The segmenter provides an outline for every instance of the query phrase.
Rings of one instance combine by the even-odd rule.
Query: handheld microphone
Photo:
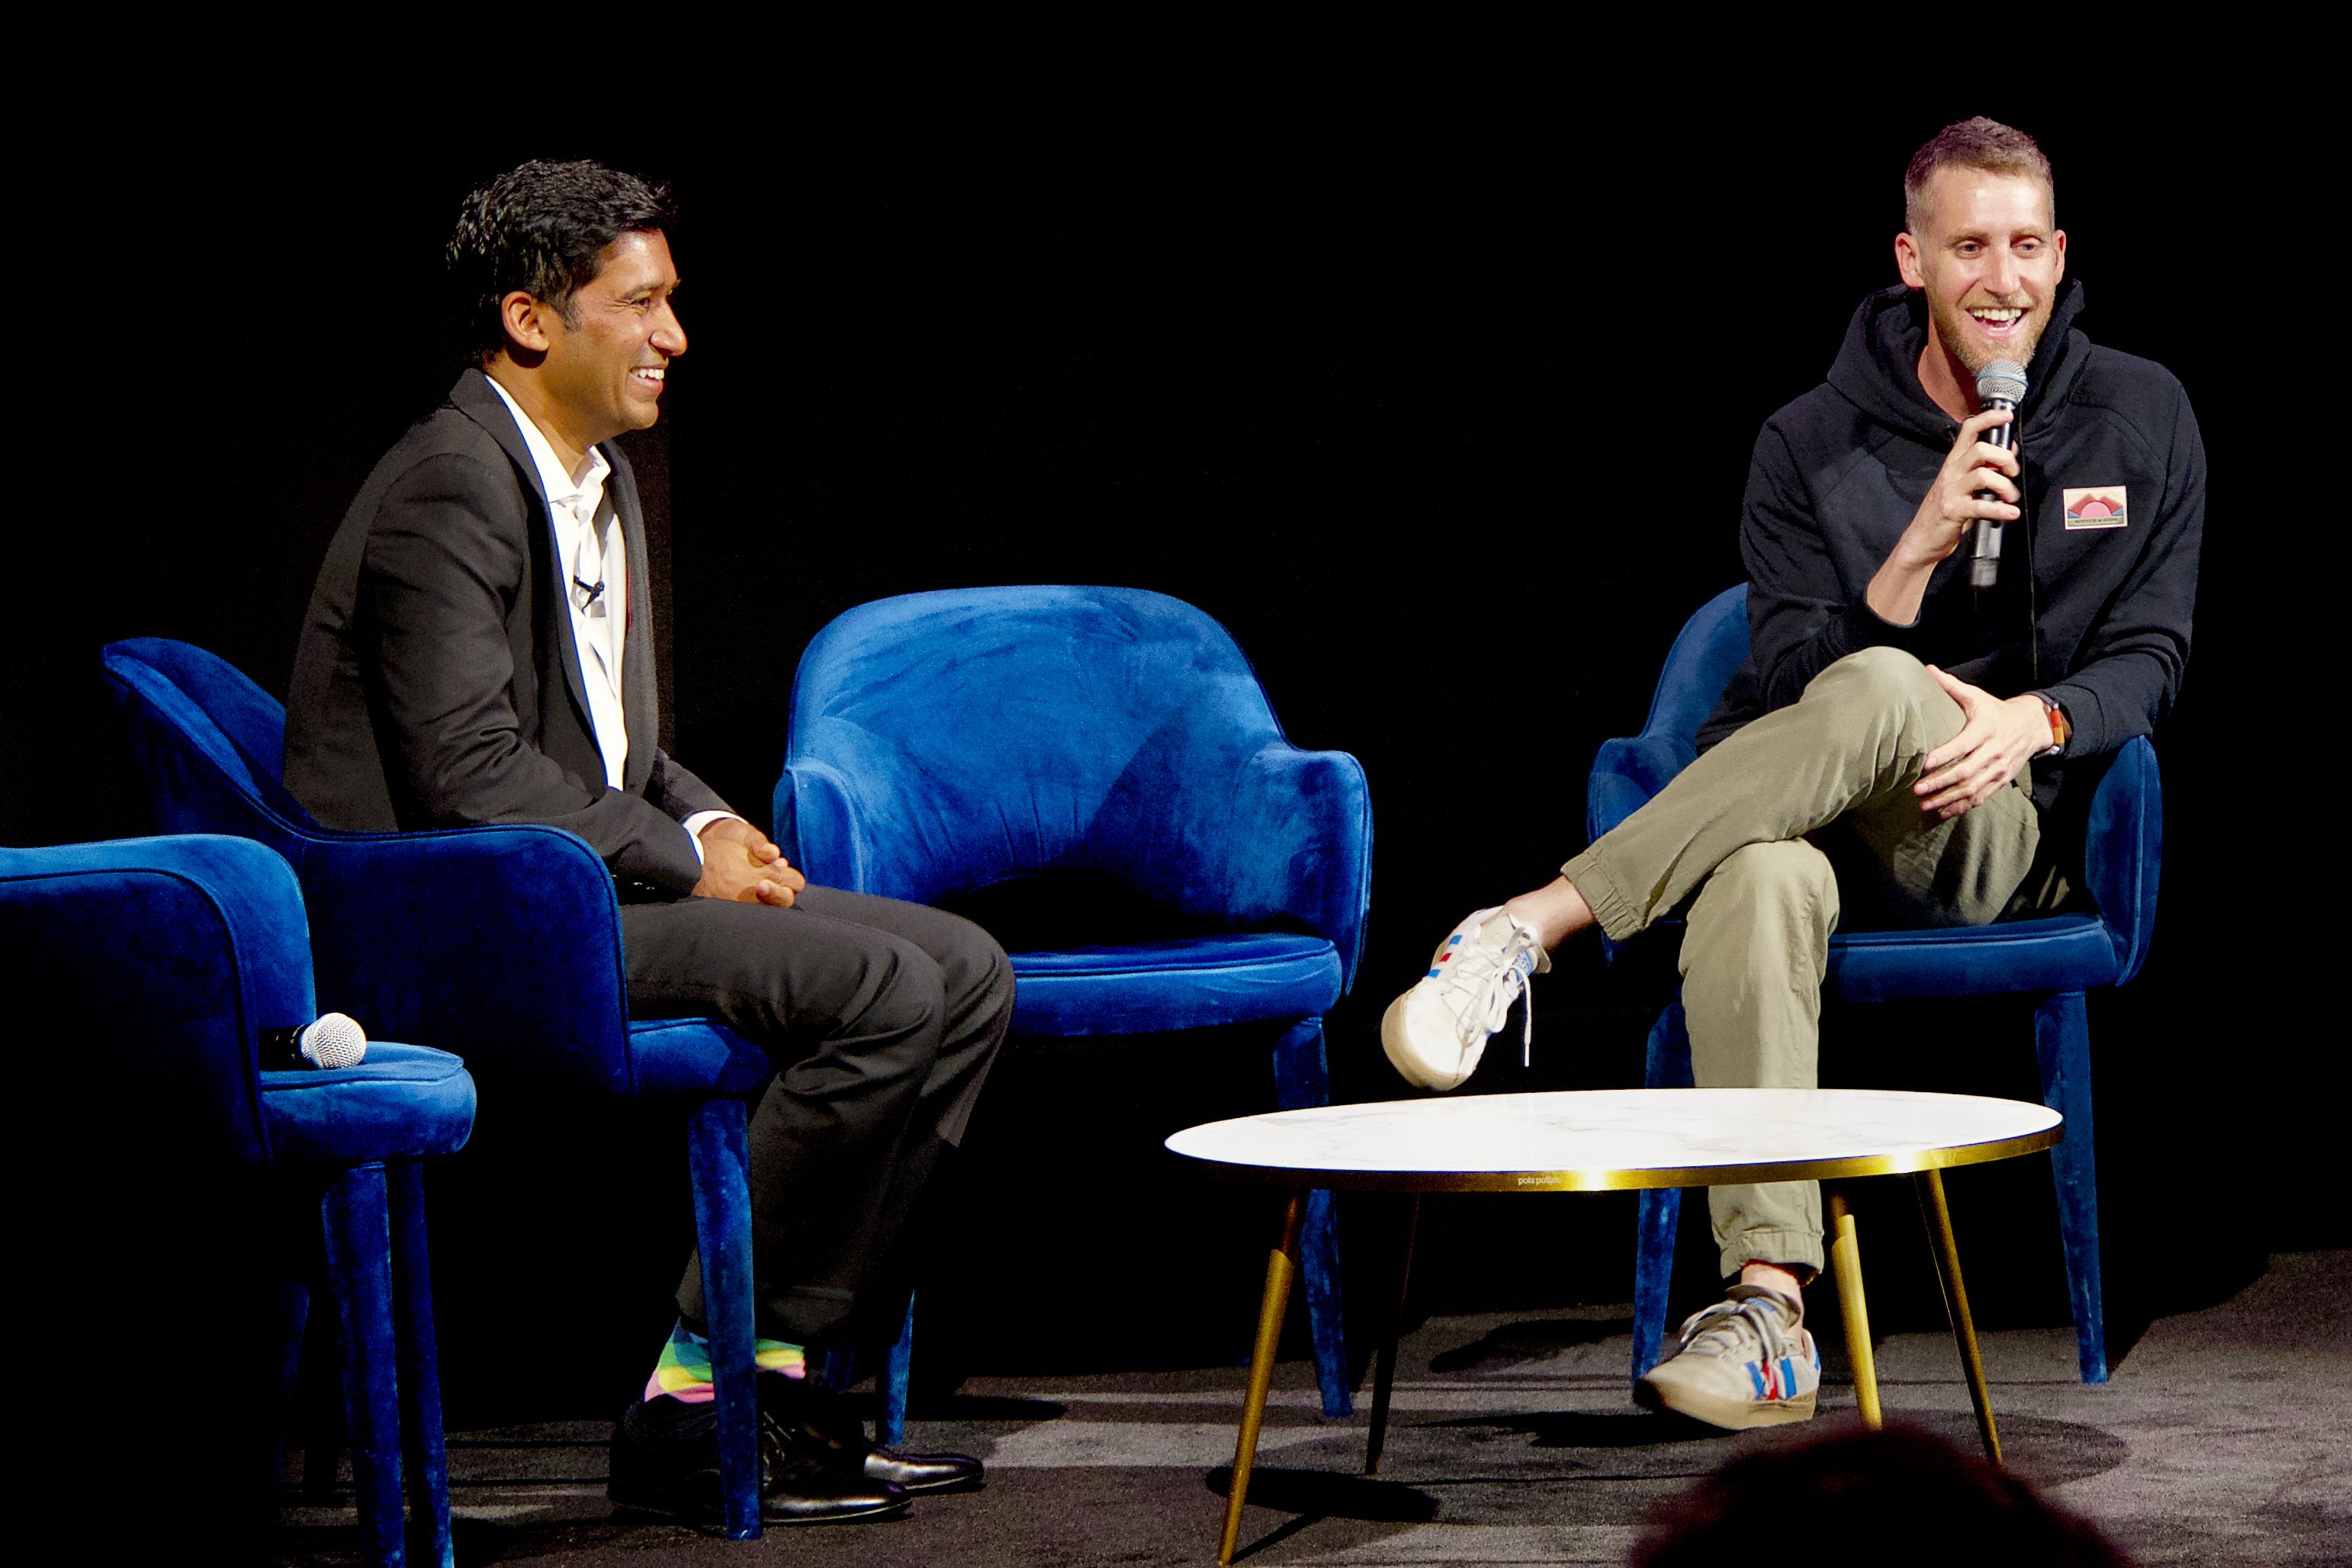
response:
[[[2006,359],[1989,363],[1978,374],[1977,389],[1980,405],[1986,409],[2001,408],[2014,413],[2027,394],[2024,368]],[[1997,581],[2003,527],[2000,520],[1979,518],[1973,527],[1969,579],[1973,589],[1991,588]],[[2015,418],[2011,423],[1988,429],[1981,437],[1986,443],[2003,449],[2014,448]],[[1979,491],[1977,500],[1997,500],[1991,491]]]
[[[360,1064],[366,1053],[367,1037],[358,1022],[339,1012],[329,1012],[305,1026],[264,1029],[260,1033],[260,1067],[266,1070],[343,1068]]]

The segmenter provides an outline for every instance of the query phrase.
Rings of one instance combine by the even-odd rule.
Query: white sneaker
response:
[[[1381,1036],[1386,1057],[1409,1082],[1424,1089],[1452,1089],[1468,1079],[1478,1064],[1489,1037],[1504,1025],[1511,1004],[1534,974],[1547,973],[1552,965],[1534,930],[1496,907],[1476,911],[1463,921],[1433,952],[1426,975],[1391,1003],[1382,1018]],[[1531,1045],[1531,1003],[1524,1022],[1523,1052]]]
[[[1645,1406],[1674,1410],[1720,1427],[1736,1429],[1804,1420],[1815,1415],[1820,1375],[1819,1353],[1797,1308],[1776,1291],[1738,1284],[1729,1289],[1727,1300],[1704,1309],[1682,1324],[1677,1349],[1638,1382],[1635,1398]]]

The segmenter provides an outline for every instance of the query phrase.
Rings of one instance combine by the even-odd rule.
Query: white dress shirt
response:
[[[621,689],[629,586],[625,547],[616,511],[608,513],[601,529],[595,524],[612,468],[600,450],[589,447],[577,474],[568,471],[543,432],[495,377],[488,380],[511,414],[535,464],[548,501],[557,561],[566,578],[568,605],[593,731],[610,788],[621,789],[629,749]],[[709,822],[737,814],[708,810],[693,814],[683,822],[698,859],[703,856],[698,834]]]

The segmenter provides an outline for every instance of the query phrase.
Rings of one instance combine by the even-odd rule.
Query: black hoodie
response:
[[[1918,507],[1958,437],[1958,425],[1926,395],[1916,370],[1926,338],[1924,301],[1901,285],[1869,295],[1857,310],[1826,382],[1779,411],[1764,425],[1754,451],[1743,510],[1741,549],[1750,579],[1751,655],[1697,736],[1703,751],[1749,720],[1795,700],[1812,678],[1834,660],[1869,645],[1896,646],[2002,698],[2038,689],[2060,702],[2074,729],[2066,759],[2099,757],[2151,728],[2176,696],[2188,653],[2203,517],[2205,463],[2197,425],[2180,384],[2157,363],[2095,345],[2072,323],[2084,307],[2081,283],[2064,281],[2027,374],[2029,389],[2017,423],[2025,515],[2006,529],[1999,584],[1979,600],[1968,584],[1965,549],[1934,569],[1916,625],[1893,626],[1866,607],[1864,592]],[[2036,763],[2032,795],[2045,810],[2057,799],[2063,767]]]

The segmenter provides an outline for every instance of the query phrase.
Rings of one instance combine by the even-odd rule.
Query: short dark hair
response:
[[[1927,189],[1935,173],[1947,166],[1969,167],[1993,173],[2039,178],[2049,191],[2053,224],[2055,220],[2054,178],[2050,163],[2031,135],[1982,115],[1946,126],[1913,154],[1905,174],[1905,219],[1906,230],[1916,234],[1924,225]]]
[[[553,306],[567,323],[573,322],[572,296],[598,274],[603,251],[625,233],[663,228],[674,216],[668,188],[590,161],[530,161],[475,189],[466,197],[444,254],[458,341],[470,363],[486,363],[506,342],[500,303],[511,291],[524,291]]]

